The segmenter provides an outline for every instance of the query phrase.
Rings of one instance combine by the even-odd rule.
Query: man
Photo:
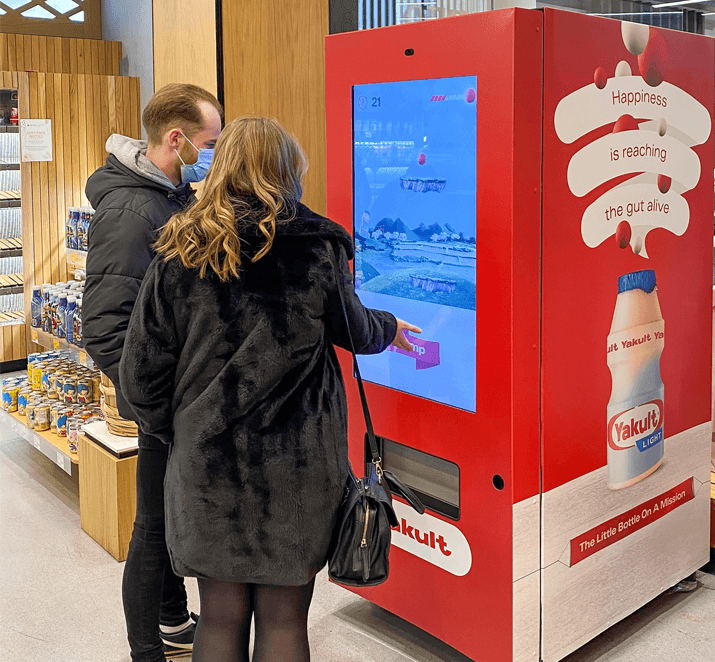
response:
[[[174,84],[160,89],[146,106],[142,118],[149,143],[114,134],[107,141],[108,160],[87,180],[86,195],[96,211],[88,235],[87,275],[83,303],[83,327],[85,348],[96,364],[114,383],[119,413],[127,419],[134,417],[122,395],[118,371],[127,327],[142,279],[154,255],[153,246],[160,230],[171,216],[195,199],[190,183],[204,178],[223,122],[223,109],[214,96],[197,86]],[[189,655],[193,646],[195,619],[188,611],[184,581],[172,573],[165,540],[163,483],[169,447],[140,430],[137,472],[137,513],[123,577],[123,599],[129,642],[133,662],[157,662]]]

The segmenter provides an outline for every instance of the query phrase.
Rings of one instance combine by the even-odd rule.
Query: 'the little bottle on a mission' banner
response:
[[[557,107],[554,119],[557,136],[565,143],[570,144],[599,127],[615,122],[612,133],[595,139],[573,155],[568,168],[568,185],[574,195],[582,197],[609,181],[631,175],[628,179],[610,189],[587,207],[582,216],[581,233],[586,246],[595,247],[614,235],[619,248],[631,247],[634,253],[647,258],[646,236],[653,228],[663,228],[680,237],[687,230],[690,217],[689,205],[682,195],[698,184],[701,174],[700,160],[691,147],[705,143],[711,133],[711,122],[708,110],[688,93],[664,80],[667,69],[668,50],[660,30],[645,25],[623,21],[621,25],[624,44],[630,53],[638,56],[639,71],[635,76],[628,61],[622,60],[611,73],[599,66],[594,73],[594,82],[563,98]]]

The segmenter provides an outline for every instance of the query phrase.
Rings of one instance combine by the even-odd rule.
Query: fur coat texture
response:
[[[344,384],[333,345],[350,347],[337,287],[343,290],[350,327],[358,353],[379,353],[386,349],[396,334],[396,319],[389,313],[365,308],[355,294],[349,261],[353,256],[352,238],[342,227],[299,204],[295,220],[278,222],[274,244],[267,255],[255,263],[243,260],[240,277],[224,284],[210,271],[204,279],[175,260],[154,259],[146,274],[130,321],[120,367],[122,390],[143,432],[156,435],[171,446],[165,481],[166,539],[174,571],[181,576],[209,577],[225,581],[281,585],[305,585],[325,565],[334,523],[347,478],[347,412]],[[248,257],[262,246],[264,240],[250,219],[239,224],[242,248]]]

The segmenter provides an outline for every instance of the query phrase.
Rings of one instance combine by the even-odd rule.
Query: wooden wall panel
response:
[[[308,157],[310,165],[305,185],[304,203],[323,215],[326,210],[326,170],[324,40],[329,31],[328,0],[307,0],[297,3],[292,0],[241,0],[241,2],[223,2],[224,95],[227,121],[246,114],[274,116],[297,137]]]
[[[13,325],[0,327],[0,362],[8,362],[23,359],[27,357],[26,344],[26,329],[24,325]]]
[[[0,87],[19,89],[19,118],[52,119],[53,162],[21,163],[21,170],[26,326],[5,332],[5,327],[0,327],[0,362],[24,358],[27,351],[40,351],[34,345],[28,348],[31,291],[34,284],[68,280],[65,244],[65,220],[68,207],[88,205],[84,191],[86,180],[106,159],[105,143],[110,134],[118,130],[131,137],[140,138],[139,102],[139,80],[135,78],[60,73],[0,72]],[[21,343],[20,349],[13,343]]]
[[[0,70],[13,71],[34,71],[44,73],[69,73],[120,76],[120,63],[123,51],[121,42],[14,34],[0,33]]]
[[[216,95],[217,90],[216,43],[215,0],[192,0],[188,9],[186,0],[153,0],[154,62],[154,87],[155,91],[169,83],[190,83],[198,85]],[[224,2],[224,5],[242,4],[245,0],[239,2]]]

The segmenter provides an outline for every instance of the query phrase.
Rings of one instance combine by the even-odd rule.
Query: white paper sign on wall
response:
[[[22,162],[52,161],[53,157],[51,119],[20,119],[20,128],[21,158]]]

